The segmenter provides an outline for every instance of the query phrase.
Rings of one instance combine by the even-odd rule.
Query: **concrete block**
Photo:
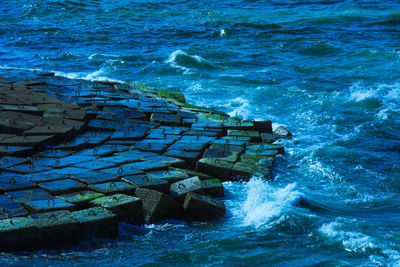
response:
[[[73,217],[79,222],[80,228],[80,241],[89,241],[94,238],[114,238],[118,236],[118,223],[117,216],[111,212],[103,208],[98,207],[94,207],[88,209],[72,212]]]
[[[58,198],[53,198],[55,199],[41,200],[37,200],[26,202],[24,202],[24,204],[27,208],[29,212],[36,213],[41,213],[53,211],[58,210],[70,210],[70,211],[75,209],[74,205],[63,200]]]
[[[97,184],[93,184],[88,186],[91,190],[102,193],[106,195],[110,195],[119,193],[124,194],[130,195],[134,195],[136,187],[130,184],[124,182],[116,181],[117,182],[112,182]]]
[[[234,164],[229,162],[218,160],[220,159],[202,158],[197,162],[196,167],[196,171],[204,173],[209,175],[213,177],[221,179],[223,181],[229,181],[231,177],[231,171]]]
[[[72,192],[81,191],[85,189],[86,188],[86,184],[80,182],[72,179],[61,179],[63,180],[58,180],[40,183],[39,187],[49,192],[50,194],[55,195],[59,195],[68,193]]]
[[[0,251],[14,251],[33,248],[39,240],[38,236],[39,237],[37,229],[30,218],[24,217],[16,217],[18,218],[6,219],[0,220]]]
[[[90,201],[104,196],[104,194],[92,191],[87,190],[83,191],[77,192],[61,195],[57,197],[60,198],[66,201],[75,205],[77,209],[83,209],[88,207]]]
[[[119,221],[140,225],[144,223],[144,218],[143,211],[142,200],[138,198],[122,194],[116,194],[114,195],[101,197],[94,200],[90,201],[90,206],[96,206],[104,208],[110,211],[116,215]]]
[[[35,249],[46,248],[50,248],[52,249],[62,247],[66,245],[75,245],[79,244],[80,237],[80,230],[78,221],[73,217],[70,211],[62,210],[64,211],[55,211],[46,213],[38,214],[33,214],[29,216],[37,229],[38,229],[39,241],[35,247]]]
[[[217,179],[208,179],[210,180],[205,180],[201,181],[201,186],[205,195],[215,197],[223,197],[224,195],[224,188],[221,182],[221,180]]]
[[[170,191],[170,195],[175,199],[179,201],[183,201],[185,197],[185,195],[189,192],[195,192],[203,194],[203,190],[201,182],[199,178],[200,177],[193,177],[171,184]]]
[[[137,187],[145,188],[149,189],[154,190],[168,194],[170,186],[168,182],[162,179],[155,178],[149,175],[135,175],[131,176],[126,176],[122,178],[122,180]]]
[[[204,220],[209,220],[218,219],[224,217],[226,210],[225,203],[224,205],[223,201],[217,200],[191,192],[186,195],[183,206],[185,211],[185,216],[190,219],[195,220],[203,221]]]
[[[145,222],[148,224],[156,222],[165,219],[177,218],[181,218],[183,212],[183,208],[178,202],[168,195],[157,191],[141,188],[137,188],[135,193],[138,198],[142,199],[143,203],[143,207],[145,219]]]

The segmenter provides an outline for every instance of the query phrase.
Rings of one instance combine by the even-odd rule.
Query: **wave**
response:
[[[388,239],[391,234],[389,234],[383,239],[374,238],[364,233],[360,228],[360,223],[354,220],[346,221],[341,218],[337,218],[335,221],[323,224],[318,230],[319,233],[327,244],[338,246],[346,251],[354,253],[359,253],[369,255],[369,259],[373,264],[381,265],[400,266],[400,252],[396,249],[391,247],[391,243]]]
[[[309,55],[314,55],[318,56],[329,55],[337,53],[342,50],[341,49],[329,43],[325,42],[318,42],[320,43],[310,45],[307,47],[299,51],[300,54]]]
[[[232,189],[236,190],[239,189],[241,192],[234,192],[240,196],[235,196],[234,202],[230,204],[233,214],[239,221],[242,226],[251,226],[257,228],[263,226],[267,226],[270,221],[277,217],[278,217],[288,209],[292,208],[292,204],[302,195],[296,189],[296,183],[289,184],[281,188],[277,188],[272,185],[260,177],[252,177],[248,183],[240,184],[241,188],[233,188],[231,184],[227,183],[224,184],[227,190]]]
[[[81,79],[90,81],[97,80],[105,80],[109,81],[116,82],[124,83],[125,81],[109,78],[109,74],[106,68],[100,68],[100,69],[89,73],[85,72],[70,72],[54,71],[55,75],[61,76],[72,79]]]
[[[215,69],[218,67],[216,66],[200,56],[196,55],[191,55],[180,49],[179,50],[173,51],[169,56],[165,63],[169,64],[172,67],[181,71],[182,71],[182,73],[186,75],[192,73],[191,69],[193,68],[202,69],[200,68],[209,69]]]
[[[400,105],[398,101],[400,97],[400,83],[388,84],[380,84],[371,86],[367,86],[360,82],[357,82],[350,87],[348,94],[348,102],[359,103],[367,107],[376,109],[376,117],[379,119],[384,120],[388,119],[391,115],[398,114],[400,113]]]

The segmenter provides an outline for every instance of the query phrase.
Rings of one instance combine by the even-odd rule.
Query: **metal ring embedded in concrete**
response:
[[[55,205],[55,200],[53,199],[49,199],[47,202],[47,206],[50,207],[54,207]]]

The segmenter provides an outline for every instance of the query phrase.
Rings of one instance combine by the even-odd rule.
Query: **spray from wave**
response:
[[[276,187],[259,177],[253,177],[248,183],[240,184],[241,192],[235,192],[241,196],[235,198],[235,203],[231,203],[230,207],[235,218],[239,219],[241,221],[241,225],[246,226],[252,226],[258,228],[267,224],[273,219],[282,215],[292,208],[292,204],[302,195],[296,190],[296,183],[289,184],[283,188]],[[235,190],[240,189],[231,184],[226,184],[226,188]]]

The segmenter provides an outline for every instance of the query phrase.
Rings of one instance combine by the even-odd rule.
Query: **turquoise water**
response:
[[[186,224],[178,221],[147,226],[147,230],[121,224],[121,234],[117,241],[102,241],[93,246],[82,246],[72,250],[48,251],[32,254],[1,254],[0,264],[45,265],[127,265],[166,266],[170,265],[231,266],[260,266],[265,265],[288,266],[400,266],[400,3],[396,1],[349,0],[345,1],[324,0],[170,1],[40,0],[3,0],[0,7],[0,73],[15,73],[29,69],[40,69],[73,78],[97,79],[108,78],[121,81],[146,83],[150,86],[185,93],[189,102],[215,108],[246,119],[269,119],[290,129],[294,135],[294,139],[284,142],[288,153],[277,158],[273,181],[264,181],[255,177],[247,184],[225,183],[228,214],[223,220],[211,223]]]

